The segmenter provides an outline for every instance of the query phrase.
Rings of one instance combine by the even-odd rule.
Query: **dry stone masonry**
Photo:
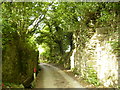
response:
[[[116,87],[118,84],[118,72],[120,68],[120,63],[118,65],[118,62],[120,62],[120,58],[117,54],[118,53],[112,53],[113,49],[111,45],[110,41],[117,41],[118,39],[118,32],[110,34],[106,28],[98,28],[94,34],[89,41],[88,43],[87,41],[84,48],[80,48],[82,47],[76,45],[77,43],[81,43],[81,41],[76,39],[79,37],[74,35],[75,49],[74,48],[73,53],[71,58],[71,62],[75,61],[74,62],[74,66],[72,63],[72,68],[76,68],[78,73],[79,72],[81,73],[79,74],[83,77],[88,78],[89,72],[87,70],[88,67],[94,67],[92,68],[96,71],[97,77],[101,84],[102,84],[106,87]],[[120,78],[120,73],[119,76]]]

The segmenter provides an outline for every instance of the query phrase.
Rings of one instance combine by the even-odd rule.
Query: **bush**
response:
[[[99,80],[97,78],[97,72],[92,68],[94,67],[88,67],[86,68],[85,77],[86,81],[96,86],[99,86],[100,84]]]
[[[81,74],[77,71],[77,68],[72,68],[72,72],[77,75]]]
[[[7,82],[1,85],[3,86],[1,87],[6,88],[23,88],[25,87],[21,84],[18,84],[20,85],[13,83],[9,83]]]

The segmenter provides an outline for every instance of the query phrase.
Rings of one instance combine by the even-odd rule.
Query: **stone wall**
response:
[[[29,48],[29,46],[24,46],[27,44],[22,42],[22,46],[20,43],[21,48],[17,46],[19,46],[19,44],[16,45],[16,43],[11,41],[5,46],[7,47],[3,50],[2,61],[2,82],[5,83],[15,83],[19,84],[22,83],[28,78],[33,76],[33,72],[35,67],[37,68],[38,55],[38,51],[37,53],[34,49]]]
[[[117,31],[116,33],[109,33],[108,30],[102,28],[96,29],[96,31],[91,38],[90,40],[89,38],[89,42],[86,42],[85,47],[81,48],[80,46],[75,44],[75,48],[74,52],[75,51],[72,55],[72,59],[74,55],[74,60],[71,59],[71,62],[75,61],[73,62],[76,64],[72,65],[72,68],[77,68],[77,72],[79,72],[81,76],[87,78],[86,75],[90,73],[87,72],[87,68],[89,67],[93,67],[93,68],[97,73],[96,72],[97,76],[97,77],[101,84],[102,84],[106,87],[108,87],[113,86],[111,87],[117,86],[118,82],[118,62],[120,62],[120,57],[116,54],[118,53],[112,53],[113,49],[111,45],[110,41],[118,41],[118,35]],[[81,44],[81,41],[77,40],[78,37],[76,36],[74,36],[75,43],[76,42],[80,44]],[[119,68],[120,70],[120,66],[119,64]]]

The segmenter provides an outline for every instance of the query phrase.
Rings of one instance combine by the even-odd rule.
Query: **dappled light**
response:
[[[41,44],[38,49],[39,50],[39,54],[43,53],[44,52],[44,48],[42,48]]]
[[[119,41],[120,19],[120,2],[113,3],[109,2],[100,2],[102,3],[96,2],[56,2],[51,2],[1,2],[2,14],[2,19],[1,17],[2,23],[2,77],[1,84],[2,88],[63,88],[120,88],[120,71],[119,73],[120,65],[120,46]]]

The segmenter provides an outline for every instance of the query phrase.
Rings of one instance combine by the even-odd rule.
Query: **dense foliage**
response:
[[[2,58],[3,68],[2,67],[3,75],[3,82],[7,82],[14,83],[14,82],[18,83],[22,83],[28,78],[32,78],[33,74],[33,68],[37,68],[37,64],[38,54],[36,43],[33,34],[35,33],[31,32],[34,30],[32,29],[28,29],[28,27],[35,21],[30,19],[31,16],[40,16],[37,14],[33,12],[37,11],[35,9],[37,9],[37,7],[34,9],[34,8],[36,4],[32,3],[13,3],[7,2],[2,4],[2,18],[3,26],[2,33],[3,41],[2,39],[3,49],[3,54]],[[33,14],[30,15],[30,13],[33,13]],[[16,78],[15,80],[13,79]]]
[[[70,53],[68,53],[65,51],[71,52],[74,47],[75,42],[73,40],[74,33],[76,37],[79,36],[78,38],[81,43],[76,44],[82,48],[85,46],[85,42],[89,40],[92,35],[96,32],[96,28],[104,28],[108,27],[110,28],[104,31],[110,35],[111,35],[111,33],[117,32],[120,19],[119,18],[119,13],[120,15],[119,8],[119,3],[112,3],[100,2],[102,3],[97,2],[93,3],[73,2],[55,2],[57,3],[52,3],[47,12],[44,20],[40,23],[42,26],[43,27],[39,29],[37,33],[40,33],[40,35],[37,39],[38,43],[46,43],[49,48],[50,48],[46,53],[50,52],[48,53],[50,54],[44,54],[45,57],[50,60],[60,62],[64,61],[63,62],[67,61],[66,56],[70,56]],[[69,48],[71,50],[66,50]],[[77,34],[81,33],[80,34],[80,35]],[[101,32],[100,30],[99,32]]]
[[[82,48],[86,45],[85,44],[96,31],[96,28],[106,27],[110,27],[110,29],[106,31],[109,34],[116,32],[119,30],[120,18],[119,20],[120,14],[120,2],[116,3],[100,2],[102,3],[96,2],[90,2],[92,3],[84,2],[50,2],[52,3],[44,2],[6,2],[2,3],[2,20],[3,26],[2,30],[3,40],[3,72],[3,81],[11,81],[12,83],[13,77],[7,78],[9,77],[5,75],[10,75],[15,74],[17,72],[18,77],[21,78],[22,77],[18,75],[31,74],[31,71],[27,73],[27,69],[28,71],[32,65],[28,65],[35,61],[36,62],[38,62],[34,59],[37,59],[36,53],[37,51],[38,45],[42,45],[42,47],[46,49],[44,53],[41,54],[42,56],[43,57],[51,62],[57,63],[61,63],[63,65],[68,65],[67,68],[69,68],[69,62],[70,62],[69,58],[76,42],[74,42],[73,37],[77,36],[80,42],[81,40],[81,43],[77,43],[77,46],[81,46],[79,47]],[[12,72],[15,67],[16,67],[16,72],[14,73]],[[11,66],[6,66],[11,62]],[[9,71],[7,68],[9,67]],[[17,65],[18,67],[15,66]],[[32,69],[34,68],[33,66]]]

